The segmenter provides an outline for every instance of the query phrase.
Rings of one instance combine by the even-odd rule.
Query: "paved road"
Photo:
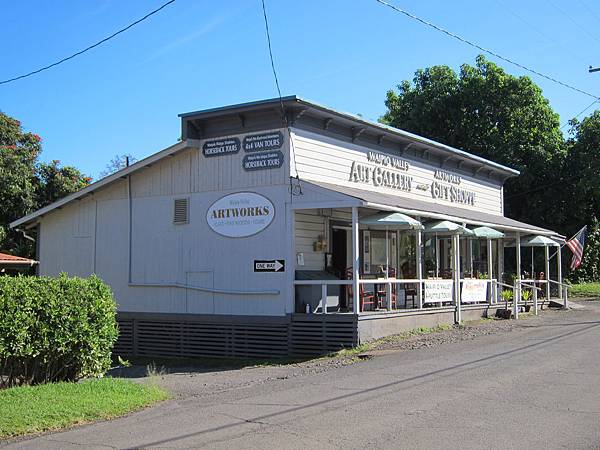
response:
[[[600,304],[589,304],[586,309],[548,314],[543,318],[526,320],[514,331],[415,351],[393,352],[368,361],[319,373],[243,385],[213,394],[181,398],[118,420],[96,424],[11,444],[9,448],[46,449],[159,447],[164,448],[257,449],[402,448],[452,448],[469,449],[498,448],[507,449],[600,448]]]

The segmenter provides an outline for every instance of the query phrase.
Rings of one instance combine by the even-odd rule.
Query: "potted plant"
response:
[[[509,319],[512,311],[508,309],[508,304],[510,300],[511,302],[513,298],[513,294],[512,290],[505,289],[500,292],[500,296],[505,302],[505,309],[503,310],[499,309],[495,312],[497,316],[502,318]]]
[[[524,309],[525,312],[529,312],[531,307],[532,306],[527,304],[527,303],[530,299],[532,294],[530,290],[523,290],[521,293],[521,299],[525,302]]]

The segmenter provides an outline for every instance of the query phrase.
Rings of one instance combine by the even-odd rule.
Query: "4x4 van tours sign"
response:
[[[243,141],[243,147],[246,152],[274,150],[281,148],[283,144],[283,134],[279,131],[276,132],[264,133],[246,136]]]
[[[272,202],[267,198],[259,194],[250,192],[240,192],[227,195],[214,202],[208,209],[206,216],[209,227],[218,234],[228,237],[247,237],[258,233],[265,229],[273,221],[275,214],[275,208]]]

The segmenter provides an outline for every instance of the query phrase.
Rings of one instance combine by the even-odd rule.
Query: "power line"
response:
[[[277,90],[280,102],[283,117],[285,117],[285,111],[282,99],[282,96],[277,74],[274,62],[271,43],[270,33],[267,14],[266,10],[265,1],[261,0],[266,33],[269,54],[271,66]]]
[[[445,29],[419,17],[407,11],[397,7],[383,0],[375,0],[375,1],[392,9],[397,12],[402,14],[423,24],[447,35],[459,41],[493,56],[515,66],[567,88],[598,100],[600,97],[591,93],[578,88],[535,70],[521,64],[490,50]]]
[[[595,104],[599,101],[597,100],[595,100],[583,110],[579,113],[572,119],[571,120],[577,119],[588,110]],[[570,122],[570,120],[566,123],[560,128],[561,130],[565,128]]]
[[[297,185],[293,187],[291,176],[290,179],[290,195],[303,195],[296,163],[296,158],[293,140],[291,136],[291,131],[282,98],[282,96],[276,69],[275,67],[273,55],[267,14],[266,9],[265,0],[261,0],[267,40],[270,60],[272,70],[279,98],[280,105],[283,125],[287,128],[290,140],[291,150],[293,157],[294,168],[296,172]]]
[[[0,81],[0,85],[12,82],[34,75],[51,68],[57,66],[86,52],[104,43],[129,29],[157,13],[167,6],[175,2],[175,0],[170,0],[158,8],[152,11],[134,22],[105,38],[86,48],[60,60],[51,64],[38,69],[31,72],[8,79]]]
[[[600,43],[600,40],[594,35],[590,33],[587,29],[574,19],[564,10],[557,5],[551,0],[547,1],[558,11],[567,18],[578,28],[585,33],[590,37]]]

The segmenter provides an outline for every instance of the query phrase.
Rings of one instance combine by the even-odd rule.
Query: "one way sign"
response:
[[[285,272],[285,260],[254,260],[254,272]]]

